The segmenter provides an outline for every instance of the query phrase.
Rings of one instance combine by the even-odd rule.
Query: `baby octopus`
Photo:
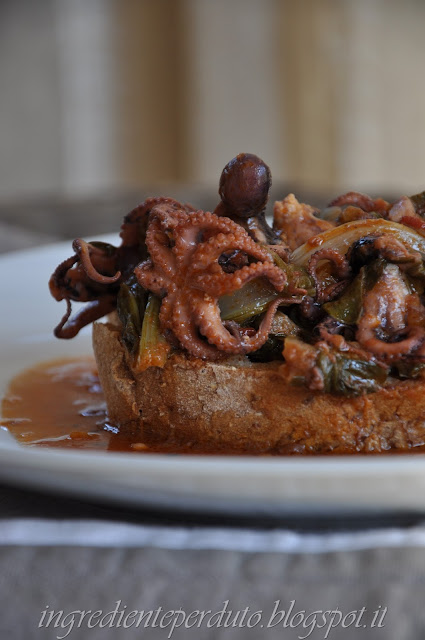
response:
[[[176,342],[195,356],[212,360],[219,358],[221,354],[244,354],[257,350],[266,342],[274,315],[279,305],[293,301],[280,295],[270,304],[256,332],[251,335],[234,325],[228,329],[221,320],[218,299],[239,289],[246,283],[256,278],[265,276],[280,294],[288,281],[285,272],[275,265],[269,251],[254,241],[242,227],[228,218],[201,211],[190,213],[184,210],[174,210],[166,204],[159,204],[152,209],[146,236],[146,243],[150,257],[135,268],[134,272],[140,285],[161,297],[160,323],[163,334],[172,342]],[[236,252],[241,253],[246,259],[241,267],[235,270],[225,271],[220,261],[221,255]]]
[[[154,206],[162,203],[167,205],[169,209],[189,211],[193,210],[190,205],[183,205],[169,197],[150,198],[134,209],[125,217],[120,234],[122,241],[119,247],[101,242],[88,243],[78,237],[73,243],[74,255],[64,261],[56,268],[49,281],[51,295],[58,301],[65,300],[67,305],[67,311],[54,331],[56,337],[66,339],[74,338],[82,328],[114,310],[120,285],[139,262],[147,257],[146,246],[144,240],[150,212]],[[71,319],[71,301],[90,303]]]
[[[149,198],[126,216],[121,228],[121,245],[117,247],[101,242],[86,242],[78,237],[73,244],[75,254],[57,266],[49,282],[50,291],[56,300],[66,300],[66,313],[54,331],[56,337],[68,339],[77,335],[81,328],[115,310],[120,286],[134,272],[141,286],[160,296],[162,300],[160,318],[162,331],[171,343],[185,347],[192,355],[213,359],[221,353],[246,353],[259,349],[266,340],[277,307],[286,300],[281,296],[272,301],[257,331],[247,331],[233,323],[225,325],[221,322],[218,298],[242,287],[246,282],[259,277],[266,277],[280,294],[286,286],[286,273],[274,264],[270,248],[283,259],[287,258],[288,252],[280,237],[267,224],[264,214],[271,182],[270,170],[262,160],[253,154],[240,154],[224,167],[221,177],[219,192],[221,200],[213,213],[197,211],[190,205],[182,204],[171,198]],[[71,319],[71,301],[89,303]],[[290,304],[298,301],[290,298]],[[295,289],[291,294],[301,293]]]

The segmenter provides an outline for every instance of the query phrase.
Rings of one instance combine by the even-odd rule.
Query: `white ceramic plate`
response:
[[[0,478],[20,485],[64,492],[82,497],[100,497],[111,502],[220,513],[245,514],[267,513],[307,515],[311,514],[400,511],[425,511],[425,456],[364,457],[278,458],[274,459],[250,457],[238,458],[150,455],[146,457],[140,454],[57,450],[20,447],[4,429],[0,431]],[[52,330],[65,308],[50,298],[47,282],[54,267],[71,254],[71,243],[67,242],[0,257],[0,393],[3,394],[9,379],[20,370],[39,361],[91,353],[90,329],[83,331],[79,337],[70,341],[59,341],[53,337]],[[108,236],[102,239],[117,242],[117,238]]]

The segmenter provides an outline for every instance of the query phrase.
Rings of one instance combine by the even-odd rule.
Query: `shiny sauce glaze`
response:
[[[227,451],[208,451],[174,445],[147,446],[137,433],[121,432],[118,426],[112,424],[108,419],[106,404],[97,373],[96,364],[94,358],[80,358],[40,363],[24,371],[13,378],[2,401],[0,427],[10,432],[21,445],[65,449],[132,452],[136,453],[188,454],[203,454],[238,455],[238,453]]]
[[[181,449],[160,447],[149,447],[139,440],[137,433],[121,433],[119,427],[110,423],[108,419],[105,400],[96,370],[96,364],[93,358],[80,358],[41,363],[19,374],[11,381],[5,396],[2,401],[0,427],[10,432],[19,443],[29,446],[69,449],[143,453],[190,454],[236,454],[229,451],[201,451],[190,448]],[[425,446],[412,448],[409,452],[425,453]],[[332,455],[352,454],[352,451],[337,450]],[[384,453],[407,453],[395,449]],[[359,455],[375,455],[371,453]]]
[[[104,396],[98,378],[94,359],[90,358],[42,363],[28,369],[14,378],[11,382],[2,403],[2,428],[7,429],[21,444],[37,446],[59,448],[123,451],[132,451],[137,442],[128,435],[124,437],[115,426],[109,424]]]

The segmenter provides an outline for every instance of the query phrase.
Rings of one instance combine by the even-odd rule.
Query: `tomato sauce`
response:
[[[95,361],[91,358],[83,359],[60,361],[38,364],[15,377],[11,382],[2,404],[2,427],[6,429],[22,444],[56,448],[125,451],[137,450],[137,442],[128,435],[121,434],[118,428],[108,422],[105,399],[98,379]]]

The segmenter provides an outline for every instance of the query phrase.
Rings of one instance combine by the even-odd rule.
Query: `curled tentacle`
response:
[[[257,260],[273,264],[272,258],[269,252],[258,245],[245,234],[235,233],[227,232],[229,233],[220,233],[216,236],[211,238],[206,242],[197,247],[193,254],[190,271],[193,273],[209,269],[212,265],[216,266],[219,258],[223,253],[229,250],[236,249],[243,251],[249,256]]]
[[[367,350],[378,356],[392,360],[396,359],[400,359],[409,354],[421,345],[425,338],[425,328],[417,326],[408,327],[406,336],[403,340],[396,342],[387,342],[380,339],[376,334],[377,328],[374,319],[374,314],[369,315],[366,310],[368,306],[365,306],[365,312],[359,322],[356,337],[359,343]]]
[[[78,256],[74,255],[60,263],[53,273],[49,281],[49,288],[52,296],[58,301],[60,301],[65,298],[68,286],[68,281],[65,279],[68,272],[75,264],[78,260]]]
[[[170,239],[166,231],[162,226],[159,218],[155,217],[150,224],[146,236],[146,244],[149,250],[150,258],[153,263],[159,268],[161,269],[163,275],[167,278],[172,278],[176,272],[176,259],[170,245]]]
[[[185,261],[192,257],[193,252],[199,244],[205,242],[210,238],[220,233],[227,234],[231,233],[238,237],[247,237],[246,233],[238,224],[227,218],[221,218],[209,212],[197,211],[188,216],[186,220],[179,222],[175,229],[175,247],[174,252],[178,257],[178,263],[179,267],[188,266]]]
[[[198,288],[217,298],[225,295],[230,294],[239,289],[244,285],[254,279],[261,277],[266,277],[273,285],[278,292],[281,292],[286,284],[287,278],[286,274],[273,264],[260,262],[245,266],[231,274],[227,274],[222,271],[218,273],[205,272],[195,275],[192,282],[194,287]]]
[[[375,354],[388,360],[400,359],[410,354],[424,342],[425,338],[424,322],[425,318],[425,310],[416,294],[411,294],[401,275],[399,268],[391,264],[386,267],[377,284],[364,296],[362,314],[358,323],[356,338],[362,347]]]
[[[83,327],[95,321],[113,311],[116,306],[116,296],[105,296],[89,303],[78,313],[74,317],[70,319],[71,311],[71,302],[66,298],[67,310],[61,321],[54,330],[54,335],[59,338],[66,339],[70,339],[76,336]]]
[[[64,327],[68,321],[72,312],[72,306],[70,301],[69,298],[65,298],[66,304],[66,311],[58,325],[54,328],[54,333],[55,337],[61,338],[62,336],[62,332]]]
[[[347,259],[339,251],[332,249],[322,249],[314,253],[311,257],[308,264],[308,271],[314,281],[316,289],[316,299],[318,303],[323,303],[332,299],[342,291],[351,273],[351,268]],[[325,288],[317,275],[317,268],[319,261],[327,260],[331,262],[338,278],[340,282],[334,283]]]
[[[100,248],[84,241],[80,237],[74,240],[72,247],[78,256],[85,271],[88,277],[95,282],[102,284],[112,284],[117,282],[121,276],[121,272],[117,271],[114,276],[109,276],[99,273],[99,272],[93,263],[93,260],[98,263],[99,267],[102,267],[106,270],[115,270],[116,256],[109,256]]]
[[[267,277],[278,291],[282,291],[287,281],[287,275],[273,263],[269,254],[249,238],[240,235],[220,233],[197,248],[192,257],[192,263],[187,276],[191,281],[193,286],[207,292],[212,296],[218,297],[232,292],[240,288],[246,283],[255,278],[263,276]],[[244,252],[248,257],[257,259],[259,262],[246,265],[232,273],[225,273],[219,263],[220,256],[230,249],[236,249]]]
[[[209,344],[200,335],[197,327],[193,320],[193,313],[188,298],[184,299],[182,297],[176,297],[173,308],[171,322],[171,326],[174,334],[179,341],[180,345],[195,357],[212,360],[216,360],[222,357],[222,354],[216,347]]]
[[[219,309],[213,300],[204,300],[197,305],[196,313],[196,317],[200,332],[207,338],[209,343],[215,345],[219,350],[229,354],[246,354],[258,350],[266,341],[269,334],[272,321],[279,305],[283,303],[283,298],[276,298],[269,306],[261,322],[260,326],[254,335],[250,336],[245,332],[237,332],[233,326],[231,332],[226,328],[221,321]]]
[[[336,198],[329,203],[328,207],[332,207],[336,206],[339,207],[349,205],[356,206],[367,212],[382,212],[386,213],[389,209],[391,204],[381,198],[375,199],[370,198],[368,195],[357,192],[348,192]]]

